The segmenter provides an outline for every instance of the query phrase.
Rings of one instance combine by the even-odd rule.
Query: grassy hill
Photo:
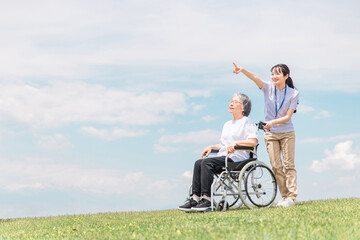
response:
[[[12,219],[0,220],[0,239],[327,239],[360,239],[360,197],[351,199],[343,199],[319,201],[298,202],[294,208],[275,208],[252,210],[242,208],[226,212],[194,213],[186,213],[175,210],[144,212],[131,212],[109,213],[39,218]]]

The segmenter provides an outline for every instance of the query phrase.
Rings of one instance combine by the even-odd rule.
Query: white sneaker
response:
[[[281,206],[284,207],[291,207],[295,205],[294,201],[290,198],[286,198],[288,199],[284,199],[286,200],[282,202]]]
[[[275,206],[277,207],[281,207],[282,205],[285,200],[285,198],[284,198],[280,200],[279,200]]]

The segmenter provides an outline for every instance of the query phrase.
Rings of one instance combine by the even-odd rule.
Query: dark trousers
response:
[[[213,181],[214,175],[214,170],[219,167],[224,167],[225,165],[225,156],[222,156],[218,157],[214,157],[202,159],[197,160],[194,165],[193,177],[192,186],[192,194],[197,194],[195,195],[199,196],[205,195],[209,197],[211,196],[211,186]],[[228,162],[234,162],[229,158],[228,158]]]

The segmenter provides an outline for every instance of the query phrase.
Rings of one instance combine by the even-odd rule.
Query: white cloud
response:
[[[149,132],[147,131],[131,131],[119,128],[112,128],[111,130],[105,129],[99,129],[89,126],[85,126],[87,127],[81,127],[81,131],[89,135],[91,135],[104,140],[109,141],[115,140],[120,138],[129,137],[136,137],[145,135]]]
[[[162,133],[166,132],[166,129],[162,128],[161,128],[157,130],[158,133]]]
[[[300,104],[298,108],[298,112],[304,114],[308,113],[312,113],[314,115],[313,119],[319,120],[320,119],[324,119],[332,117],[333,115],[326,110],[317,110],[313,107],[308,105]]]
[[[206,122],[210,122],[215,120],[216,118],[216,117],[209,115],[207,115],[201,118]]]
[[[182,175],[184,178],[188,179],[192,179],[193,175],[191,171],[187,170],[189,171],[185,171]]]
[[[188,107],[185,101],[184,94],[176,92],[150,92],[139,94],[112,88],[107,88],[101,85],[92,84],[88,84],[81,82],[70,83],[58,82],[54,82],[48,86],[33,86],[21,84],[17,85],[3,85],[0,90],[0,107],[1,121],[18,122],[28,125],[33,128],[56,127],[66,124],[73,123],[98,123],[111,124],[146,125],[156,124],[169,120],[172,115],[185,113]]]
[[[162,145],[158,144],[155,144],[154,147],[155,152],[165,153],[169,153],[179,151],[179,148],[167,146]]]
[[[300,104],[298,108],[298,112],[301,113],[307,113],[315,111],[315,109],[311,106],[306,105],[302,104]]]
[[[165,192],[165,194],[175,188],[172,181],[164,180],[156,180],[152,182],[149,182],[148,187],[147,185],[147,190],[150,192]]]
[[[317,113],[314,117],[314,119],[320,119],[329,118],[333,115],[331,114],[327,111],[326,110],[322,110],[318,112]]]
[[[342,171],[360,170],[360,150],[352,148],[353,141],[347,141],[336,144],[333,151],[329,150],[325,150],[326,157],[321,160],[314,160],[310,166],[309,170],[319,173],[327,171],[331,169]]]
[[[144,181],[144,173],[140,171],[134,172],[128,172],[117,170],[102,168],[91,168],[79,165],[62,163],[58,163],[48,159],[40,159],[32,158],[25,161],[14,161],[0,160],[0,168],[2,172],[0,177],[1,181],[0,185],[0,189],[7,191],[20,191],[26,189],[44,189],[49,188],[59,190],[66,190],[77,189],[83,192],[102,194],[126,194],[132,191],[140,182]]]
[[[196,112],[204,108],[206,106],[194,103],[191,103],[190,105],[192,109]]]
[[[205,130],[204,130],[192,132],[176,134],[166,135],[161,136],[159,140],[159,143],[154,145],[155,152],[166,153],[183,151],[183,149],[181,145],[177,145],[175,148],[174,145],[179,144],[186,144],[190,143],[197,144],[215,144],[219,143],[219,141],[221,133],[217,131],[209,129]]]
[[[314,138],[302,139],[296,141],[299,143],[320,143],[329,142],[345,140],[357,138],[360,138],[360,133],[351,133],[353,134],[338,135],[338,136],[323,138]]]
[[[335,84],[325,84],[330,80],[326,77],[315,78],[309,77],[309,72],[316,73],[320,70],[339,69],[345,71],[359,69],[359,48],[360,34],[352,26],[359,26],[356,9],[359,3],[355,1],[349,2],[307,1],[299,3],[289,2],[277,6],[273,1],[247,4],[240,4],[236,2],[213,2],[204,8],[202,1],[173,2],[159,1],[151,3],[128,1],[115,2],[79,1],[42,1],[35,4],[21,0],[21,9],[18,2],[3,4],[0,13],[4,20],[1,24],[3,36],[0,40],[1,64],[0,74],[10,80],[25,77],[53,76],[70,78],[90,76],[95,66],[104,65],[137,65],[141,63],[158,63],[172,65],[176,62],[189,62],[196,63],[229,61],[236,60],[247,65],[267,66],[275,62],[289,62],[304,72],[300,78],[302,82],[311,83],[312,87],[331,88]],[[338,79],[331,81],[349,90],[357,88],[358,79],[350,79],[345,85]],[[279,36],[273,26],[282,26],[287,34]],[[280,48],[284,54],[277,54]]]
[[[187,93],[188,96],[193,97],[199,97],[208,98],[212,95],[211,94],[208,90],[189,90]]]
[[[51,189],[59,191],[80,191],[85,193],[96,194],[117,195],[121,196],[126,195],[137,197],[152,196],[156,198],[163,197],[172,193],[177,193],[179,189],[185,189],[188,182],[183,180],[183,176],[174,176],[171,180],[159,179],[147,176],[143,171],[129,171],[116,169],[102,168],[98,168],[68,163],[62,163],[56,162],[50,159],[29,158],[24,161],[11,161],[4,159],[0,159],[0,169],[2,173],[0,176],[0,188],[2,191],[19,192],[26,190],[40,190]]]
[[[167,144],[188,143],[211,143],[215,142],[215,143],[219,142],[220,137],[221,133],[218,131],[207,129],[208,130],[194,131],[196,132],[183,133],[171,135],[166,135],[162,136],[159,140],[160,144]]]
[[[353,175],[351,176],[343,176],[338,178],[336,182],[340,185],[346,185],[348,186],[354,184],[358,185],[358,180],[360,180],[360,179],[359,175]]]
[[[48,135],[40,136],[38,143],[38,147],[43,148],[41,149],[46,149],[50,150],[59,149],[66,147],[71,146],[70,142],[68,141],[66,137],[65,137],[61,134],[56,134],[52,136]]]

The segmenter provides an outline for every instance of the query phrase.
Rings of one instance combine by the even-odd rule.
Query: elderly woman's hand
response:
[[[202,159],[204,156],[208,157],[212,150],[212,146],[207,146],[209,147],[204,148],[202,152],[201,157]]]
[[[235,149],[236,143],[233,143],[227,147],[226,155],[229,155],[227,154],[231,153],[235,152]]]

